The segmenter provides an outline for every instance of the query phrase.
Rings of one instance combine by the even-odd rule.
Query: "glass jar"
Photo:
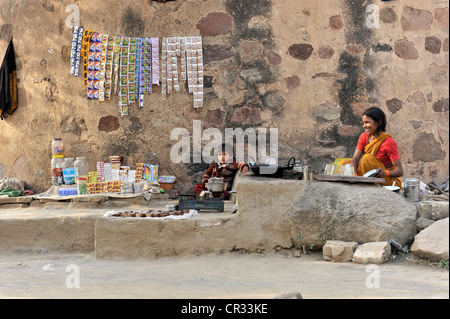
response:
[[[66,158],[63,165],[63,174],[64,184],[67,185],[74,185],[75,183],[75,175],[74,158]]]
[[[87,177],[89,173],[89,168],[88,163],[86,159],[86,157],[77,157],[75,163],[74,161],[75,175],[75,179],[77,179],[79,177],[85,176]]]
[[[55,156],[64,156],[64,146],[63,142],[61,138],[54,138],[52,144],[52,155]]]

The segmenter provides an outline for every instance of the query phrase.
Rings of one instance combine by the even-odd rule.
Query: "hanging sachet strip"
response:
[[[124,36],[121,40],[121,56],[120,69],[119,74],[120,72],[119,89],[119,105],[122,118],[128,117],[129,93],[128,95],[128,74],[129,56],[130,42],[130,38]]]
[[[197,47],[196,55],[197,59],[196,60],[197,64],[195,68],[197,71],[196,83],[196,87],[194,89],[194,106],[195,108],[199,108],[203,107],[203,91],[204,87],[203,60],[203,49],[202,40],[201,36],[197,36],[199,37],[196,37]]]
[[[168,84],[167,77],[167,38],[163,38],[162,41],[162,47],[161,68],[161,92],[162,100],[166,100],[167,98],[167,88]]]
[[[136,52],[135,71],[134,78],[135,96],[135,100],[137,103],[139,108],[143,108],[143,103],[141,106],[140,89],[140,81],[141,69],[142,49],[142,38],[137,38],[136,41]]]
[[[140,94],[151,94],[152,92],[152,43],[150,38],[144,38],[143,41],[142,51],[141,68],[140,90]]]
[[[105,101],[105,93],[106,73],[107,51],[109,35],[103,34],[101,40],[101,46],[100,44],[101,52],[100,68],[99,85],[99,101]]]
[[[89,53],[89,49],[91,37],[93,33],[93,31],[84,29],[83,34],[83,38],[82,42],[81,55],[80,59],[84,60],[83,61],[83,73],[84,85],[87,89],[88,85],[88,71]]]
[[[106,101],[111,99],[113,80],[113,67],[114,51],[114,47],[115,37],[113,36],[109,36],[108,39],[106,58],[106,63],[105,84],[105,97]]]
[[[152,59],[152,81],[151,83],[155,85],[159,85],[160,83],[160,63],[159,58],[160,54],[159,49],[159,38],[151,38]]]
[[[135,104],[136,96],[135,81],[136,61],[136,38],[132,37],[131,39],[130,37],[129,55],[128,72],[128,105],[133,105]]]
[[[187,72],[186,47],[186,37],[182,37],[180,40],[180,48],[181,66],[181,72],[180,77],[182,81],[186,81],[187,79]]]
[[[99,100],[100,85],[101,71],[102,49],[102,34],[94,32],[91,38],[89,50],[88,75],[88,84],[87,93],[88,99],[92,99]]]
[[[79,26],[74,26],[73,33],[72,45],[71,49],[70,62],[71,70],[71,74],[77,77],[79,76],[80,63],[81,55],[81,51],[82,47],[83,39],[84,28],[78,27]]]
[[[113,83],[112,92],[115,94],[119,93],[118,92],[120,76],[120,72],[119,74],[120,68],[121,48],[121,37],[114,37],[114,42],[113,63],[113,76],[112,83]]]

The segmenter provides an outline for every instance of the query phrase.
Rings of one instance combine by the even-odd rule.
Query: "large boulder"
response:
[[[430,226],[426,228],[416,235],[411,250],[414,256],[431,260],[432,261],[438,261],[449,258],[449,218],[444,218],[446,219],[439,220],[435,222]]]
[[[375,184],[324,182],[314,182],[309,184],[304,193],[298,195],[291,208],[289,214],[298,231],[301,244],[310,246],[321,247],[328,239],[347,241],[354,241],[361,243],[386,241],[393,239],[403,245],[407,244],[412,242],[416,233],[415,223],[417,218],[417,208],[412,202],[394,192],[385,189]]]
[[[412,243],[416,234],[417,209],[414,203],[398,194],[383,188],[376,184],[328,182],[292,180],[244,175],[239,181],[237,188],[240,225],[246,225],[246,231],[233,238],[236,242],[238,238],[248,246],[255,241],[260,247],[275,246],[288,247],[301,245],[308,248],[322,248],[327,240],[338,240],[350,242],[354,241],[360,244],[371,242],[380,242],[392,239],[403,245]]]

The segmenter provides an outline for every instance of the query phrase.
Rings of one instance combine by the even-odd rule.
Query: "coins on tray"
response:
[[[120,217],[124,218],[128,217],[153,218],[163,218],[169,216],[181,216],[187,214],[189,214],[189,210],[179,211],[168,212],[156,210],[150,210],[148,211],[129,211],[119,212],[115,214],[112,215],[112,217]]]

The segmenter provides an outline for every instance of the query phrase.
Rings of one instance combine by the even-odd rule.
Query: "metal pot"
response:
[[[205,184],[208,190],[208,191],[213,192],[222,192],[224,189],[224,184],[223,182],[219,182],[213,183],[210,182]]]

